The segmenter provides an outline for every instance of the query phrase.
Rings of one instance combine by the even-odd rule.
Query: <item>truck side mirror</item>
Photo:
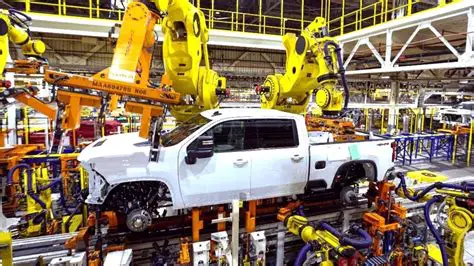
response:
[[[213,150],[214,143],[213,136],[201,136],[196,139],[197,145],[187,151],[187,155],[185,158],[185,162],[188,164],[195,164],[197,159],[207,158],[212,157],[214,153]]]

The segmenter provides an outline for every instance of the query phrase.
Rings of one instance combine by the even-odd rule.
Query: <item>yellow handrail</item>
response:
[[[262,4],[262,0],[258,0],[258,12],[254,13],[241,12],[239,0],[235,0],[235,10],[220,10],[215,8],[215,0],[211,0],[209,8],[203,7],[200,0],[196,0],[197,5],[204,13],[208,20],[209,28],[234,31],[280,35],[290,32],[299,32],[313,19],[305,10],[304,4],[309,1],[302,0],[301,14],[286,14],[284,1],[280,0],[280,15],[276,16],[265,14]],[[325,17],[328,22],[328,30],[332,36],[342,35],[354,31],[373,26],[398,18],[395,13],[399,12],[403,16],[409,16],[415,13],[425,11],[420,9],[418,0],[407,0],[407,4],[399,5],[394,5],[393,0],[379,0],[366,5],[360,0],[358,9],[348,10],[345,6],[346,0],[342,0],[342,11],[337,13],[331,10],[331,0],[321,0],[321,16]],[[65,0],[58,0],[54,2],[45,2],[48,0],[16,0],[17,6],[27,13],[40,13],[55,14],[59,16],[85,17],[90,19],[97,18],[121,21],[124,11],[110,6],[110,0],[95,0],[84,1],[80,4],[72,4]],[[436,9],[463,0],[441,0]]]

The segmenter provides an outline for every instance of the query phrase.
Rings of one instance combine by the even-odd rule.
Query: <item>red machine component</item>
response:
[[[71,144],[71,145],[75,146],[79,144],[81,140],[84,141],[92,141],[96,139],[95,133],[96,131],[96,127],[97,123],[94,121],[82,120],[80,126],[77,130],[68,132],[67,135]],[[118,134],[121,130],[121,123],[117,121],[106,121],[104,127],[104,135],[109,135]],[[37,131],[30,133],[29,138],[30,143],[37,144],[44,143],[45,137],[45,130],[40,130],[42,131]],[[60,140],[56,139],[55,141],[57,142]]]

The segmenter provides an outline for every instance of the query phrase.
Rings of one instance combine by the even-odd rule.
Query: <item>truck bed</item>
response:
[[[375,135],[359,132],[356,134],[362,134],[367,135],[367,140],[343,142],[332,142],[312,141],[310,136],[310,158],[309,181],[317,181],[322,184],[326,184],[326,188],[330,188],[335,178],[334,174],[347,163],[360,163],[365,170],[367,177],[374,178],[377,180],[381,180],[389,169],[393,167],[392,156],[393,150],[391,146],[393,139],[379,135]]]
[[[356,131],[356,136],[364,136],[366,140],[354,140],[343,142],[338,142],[334,141],[334,139],[331,133],[325,132],[321,132],[313,131],[308,133],[310,145],[325,145],[330,144],[353,143],[358,143],[372,141],[376,141],[391,140],[391,138],[377,134],[368,133],[360,131]]]

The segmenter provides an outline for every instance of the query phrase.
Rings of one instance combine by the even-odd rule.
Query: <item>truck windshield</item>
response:
[[[211,121],[210,120],[201,115],[197,115],[192,118],[181,124],[168,133],[162,136],[162,145],[166,147],[175,145],[182,141],[204,125]]]

